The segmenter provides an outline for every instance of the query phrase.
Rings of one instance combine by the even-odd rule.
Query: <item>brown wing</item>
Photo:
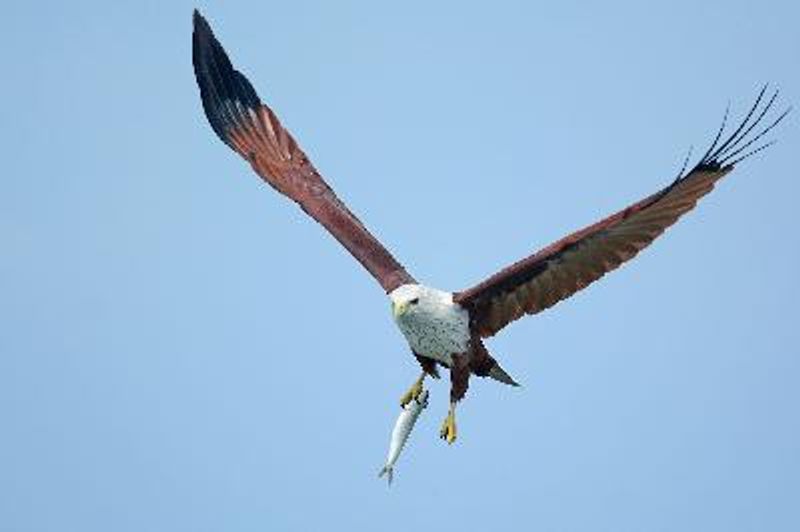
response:
[[[693,207],[700,198],[712,190],[716,182],[730,172],[739,161],[768,146],[762,146],[740,155],[782,120],[788,110],[761,131],[750,134],[773,105],[778,91],[761,107],[766,85],[741,125],[725,141],[718,145],[725,126],[725,120],[711,148],[693,169],[662,190],[596,223],[574,233],[501,271],[473,288],[455,294],[454,300],[469,310],[474,331],[484,337],[492,336],[509,323],[526,314],[535,314],[574,294],[633,257]]]
[[[301,208],[329,231],[379,282],[388,294],[398,286],[415,281],[381,244],[348,209],[322,178],[288,131],[284,129],[271,109],[262,103],[252,86],[244,76],[233,68],[224,50],[204,18],[195,10],[193,38],[193,63],[205,113],[215,133],[227,144],[247,160],[258,175],[270,185],[299,204]]]

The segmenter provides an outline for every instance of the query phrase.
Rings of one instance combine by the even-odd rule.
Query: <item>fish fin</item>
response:
[[[387,475],[388,485],[391,486],[393,479],[393,467],[384,466],[379,473],[378,478],[385,476],[383,475]]]

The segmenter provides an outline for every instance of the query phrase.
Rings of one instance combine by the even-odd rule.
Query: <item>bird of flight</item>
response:
[[[764,86],[743,121],[726,136],[727,112],[711,146],[695,165],[687,171],[686,162],[678,177],[666,187],[612,215],[578,231],[513,264],[471,288],[453,293],[419,284],[334,193],[270,108],[262,103],[251,84],[233,65],[205,19],[194,11],[193,64],[204,110],[213,130],[225,144],[242,156],[266,183],[298,204],[302,210],[328,230],[379,283],[390,299],[393,317],[422,368],[421,374],[400,400],[403,406],[420,397],[425,376],[439,377],[438,366],[448,368],[451,380],[450,407],[441,429],[441,437],[451,444],[456,438],[455,406],[466,394],[470,375],[489,377],[506,384],[517,385],[485,348],[483,341],[520,317],[541,312],[589,285],[636,255],[688,211],[742,160],[772,144],[756,144],[789,113],[788,109],[773,119],[766,118],[777,98],[777,91],[768,96]]]

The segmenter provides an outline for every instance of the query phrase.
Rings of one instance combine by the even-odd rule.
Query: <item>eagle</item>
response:
[[[263,103],[247,78],[233,67],[228,56],[204,17],[195,9],[193,17],[193,66],[204,112],[215,135],[247,161],[255,172],[270,186],[293,201],[325,229],[375,278],[390,299],[393,318],[421,367],[421,374],[399,401],[403,406],[420,396],[426,376],[439,378],[439,366],[450,370],[450,405],[439,435],[451,445],[456,439],[456,405],[466,394],[471,376],[488,377],[511,386],[519,385],[489,353],[483,341],[524,315],[536,314],[569,297],[631,259],[686,213],[740,162],[773,143],[757,143],[787,115],[791,107],[778,114],[772,110],[779,93],[764,86],[742,121],[727,134],[728,109],[710,147],[694,166],[687,170],[689,155],[677,177],[655,193],[516,262],[474,286],[455,293],[420,284],[367,229],[334,192],[272,110]]]

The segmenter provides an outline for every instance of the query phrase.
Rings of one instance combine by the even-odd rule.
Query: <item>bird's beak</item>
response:
[[[399,302],[401,303],[392,302],[392,308],[393,314],[396,319],[402,316],[406,311],[408,307],[408,302]]]

